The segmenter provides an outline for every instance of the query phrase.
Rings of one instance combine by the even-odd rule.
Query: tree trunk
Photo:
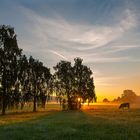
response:
[[[45,109],[45,103],[47,102],[43,101],[41,107]]]
[[[6,109],[6,90],[4,85],[3,87],[2,100],[2,115],[5,115]]]
[[[41,107],[45,109],[46,100],[46,96],[45,96],[41,98],[43,99],[42,100]]]
[[[21,110],[23,110],[24,106],[25,103],[23,102],[21,102]]]
[[[68,94],[68,110],[72,110],[72,102]]]
[[[36,96],[34,94],[33,106],[33,112],[36,112]]]
[[[2,82],[3,88],[2,92],[3,90],[2,97],[2,115],[5,115],[6,109],[6,85],[5,81],[6,83],[5,79],[6,80],[5,76],[6,78],[5,73],[5,66],[4,68],[3,79],[2,77],[3,80]]]
[[[90,103],[88,99],[88,105],[89,107],[89,103]]]

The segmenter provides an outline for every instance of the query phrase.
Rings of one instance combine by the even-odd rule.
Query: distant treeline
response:
[[[136,93],[132,90],[124,90],[122,95],[120,96],[122,97],[119,97],[113,100],[112,102],[120,102],[120,103],[124,102],[137,103],[140,101],[140,97],[136,95]]]
[[[6,109],[20,108],[23,109],[25,103],[33,102],[33,111],[37,111],[37,104],[41,104],[42,107],[45,107],[46,102],[48,101],[51,94],[54,93],[60,102],[64,99],[66,99],[68,104],[68,109],[78,109],[76,105],[78,101],[79,102],[84,102],[88,99],[89,102],[96,100],[94,81],[92,76],[92,72],[90,68],[82,64],[83,59],[79,58],[75,58],[73,67],[70,62],[66,61],[61,61],[54,67],[55,73],[53,74],[51,73],[49,68],[43,65],[43,63],[36,59],[31,56],[28,58],[22,53],[22,49],[18,47],[16,35],[13,28],[10,26],[1,25],[0,28],[0,109],[2,110],[2,114],[5,114]]]
[[[122,95],[121,96],[116,98],[112,101],[109,101],[107,98],[103,99],[103,102],[106,102],[119,103],[127,102],[132,103],[139,103],[140,101],[140,96],[137,96],[135,92],[132,90],[126,89],[128,90],[124,90]]]

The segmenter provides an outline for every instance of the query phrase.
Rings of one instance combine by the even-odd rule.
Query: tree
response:
[[[2,89],[2,113],[4,116],[6,108],[8,103],[8,99],[10,95],[12,86],[14,85],[17,79],[17,61],[21,54],[21,52],[22,50],[18,48],[17,40],[16,39],[16,35],[13,28],[12,27],[3,25],[4,26],[0,26],[0,69],[1,67],[0,73]]]
[[[41,69],[42,73],[42,77],[41,75],[38,85],[39,91],[40,92],[39,96],[40,100],[38,101],[41,101],[41,107],[45,108],[45,104],[47,100],[50,95],[51,94],[52,94],[51,78],[52,76],[50,72],[50,69],[46,68],[48,67],[42,66]]]
[[[78,103],[79,104],[81,104],[81,101],[85,102],[88,98],[89,103],[90,102],[94,99],[96,102],[95,88],[93,79],[92,75],[92,71],[86,66],[82,64],[82,59],[78,58],[76,58],[74,59],[75,63],[73,67],[72,67],[70,62],[64,61],[59,62],[54,68],[55,72],[56,71],[54,75],[55,75],[55,89],[57,96],[59,96],[60,99],[62,99],[66,98],[68,103],[68,109],[71,110],[75,109],[79,109]],[[77,100],[81,99],[80,100],[80,101]]]
[[[104,98],[103,101],[103,103],[109,103],[109,100],[106,98]]]
[[[47,91],[49,80],[51,76],[50,71],[47,67],[43,66],[43,63],[37,60],[32,57],[30,57],[29,60],[29,79],[30,87],[33,98],[33,110],[35,113],[37,109],[36,108],[37,100],[38,102],[40,97],[42,103],[42,107],[45,107],[46,97],[46,93],[48,96],[49,92],[47,92]]]
[[[131,103],[135,102],[135,100],[137,96],[138,95],[134,94],[136,93],[131,90],[124,90],[122,95],[121,99],[124,103],[124,101],[127,102],[131,102]]]
[[[66,61],[62,61],[58,63],[54,68],[55,72],[56,71],[54,75],[55,79],[54,81],[55,83],[55,88],[56,94],[62,101],[62,98],[66,98],[64,97],[66,96],[68,100],[68,106],[69,106],[71,102],[70,103],[71,95],[69,95],[73,92],[71,92],[72,86],[72,80],[73,80],[72,78],[73,76],[71,63]]]
[[[118,97],[118,98],[113,100],[113,102],[127,102],[134,103],[137,99],[138,96],[137,96],[133,90],[132,90],[126,89],[128,90],[124,90],[122,95],[120,96],[122,97]]]
[[[84,65],[82,63],[83,60],[80,58],[75,58],[74,61],[75,61],[73,69],[74,73],[74,78],[75,76],[74,83],[74,91],[76,92],[76,96],[73,98],[77,99],[78,97],[82,99],[84,103],[87,99],[88,101],[88,103],[92,101],[92,100],[96,101],[95,89],[94,82],[92,75],[92,73],[91,69]]]
[[[33,112],[36,112],[36,108],[37,98],[38,94],[37,96],[38,90],[37,92],[38,88],[37,90],[40,74],[40,64],[42,67],[42,63],[41,63],[37,60],[36,60],[31,56],[29,59],[29,79],[31,90],[31,91],[33,98]]]
[[[22,55],[19,60],[18,63],[18,81],[20,81],[20,85],[21,85],[19,90],[20,90],[21,93],[20,96],[21,109],[23,109],[25,102],[28,102],[31,98],[31,94],[29,84],[30,86],[29,79],[29,65],[27,57],[24,55]]]

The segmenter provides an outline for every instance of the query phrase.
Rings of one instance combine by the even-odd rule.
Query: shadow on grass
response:
[[[28,121],[40,119],[41,117],[46,116],[52,114],[54,114],[58,112],[58,110],[48,110],[50,111],[45,111],[29,112],[30,111],[26,112],[27,111],[19,112],[12,112],[5,115],[0,115],[0,125],[5,125],[13,123],[16,123]]]
[[[12,124],[10,123],[7,125],[0,126],[0,139],[5,140],[7,140],[10,136],[10,140],[113,140],[130,140],[134,139],[135,140],[139,140],[140,132],[139,133],[140,127],[140,125],[137,123],[140,122],[140,118],[137,122],[133,123],[132,119],[134,120],[135,116],[139,115],[140,111],[133,110],[129,111],[131,112],[121,113],[117,110],[104,110],[98,109],[100,110],[92,110],[70,111],[60,111],[56,110],[56,111],[52,110],[50,111],[44,112],[42,116],[41,115],[33,119],[33,118],[25,122]],[[29,113],[31,117],[38,115],[36,114],[41,112],[35,112],[37,113]],[[126,120],[117,121],[115,121],[121,119],[119,118],[123,118]],[[24,112],[23,115],[24,117]],[[14,115],[17,116],[19,115]]]

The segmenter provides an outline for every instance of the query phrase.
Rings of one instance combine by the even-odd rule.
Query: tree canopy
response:
[[[18,48],[17,37],[13,28],[10,26],[1,25],[0,28],[0,108],[4,115],[7,108],[19,108],[19,105],[22,110],[26,102],[33,102],[33,111],[37,111],[37,105],[41,104],[40,105],[45,108],[45,105],[49,98],[52,93],[55,93],[61,104],[64,99],[68,104],[68,109],[80,109],[82,103],[88,100],[88,102],[96,101],[95,87],[94,84],[93,74],[90,68],[83,64],[83,60],[80,58],[74,58],[74,65],[67,61],[62,61],[58,62],[56,66],[54,66],[54,70],[55,70],[54,74],[51,74],[50,69],[42,64],[43,63],[36,59],[31,56],[29,58],[23,54],[22,49]]]
[[[33,111],[36,111],[36,104],[37,102],[41,102],[43,107],[49,92],[46,91],[49,86],[48,87],[49,81],[51,77],[50,69],[44,66],[42,62],[31,57],[28,59],[24,54],[23,56],[22,51],[18,46],[16,36],[14,30],[11,26],[7,26],[3,25],[1,26],[0,27],[0,107],[2,110],[2,114],[5,114],[6,107],[10,108],[14,108],[14,107],[18,108],[19,104],[21,104],[21,108],[23,108],[25,102],[34,100],[33,101],[34,105],[33,106]]]
[[[66,98],[68,102],[68,109],[77,109],[79,108],[78,103],[84,102],[87,100],[90,102],[94,100],[96,101],[95,88],[93,79],[92,75],[92,71],[86,66],[82,64],[82,61],[84,61],[80,58],[75,58],[74,61],[74,66],[72,66],[70,62],[66,61],[60,61],[54,68],[55,72],[54,76],[55,74],[56,91],[57,96],[62,100],[62,99]]]

